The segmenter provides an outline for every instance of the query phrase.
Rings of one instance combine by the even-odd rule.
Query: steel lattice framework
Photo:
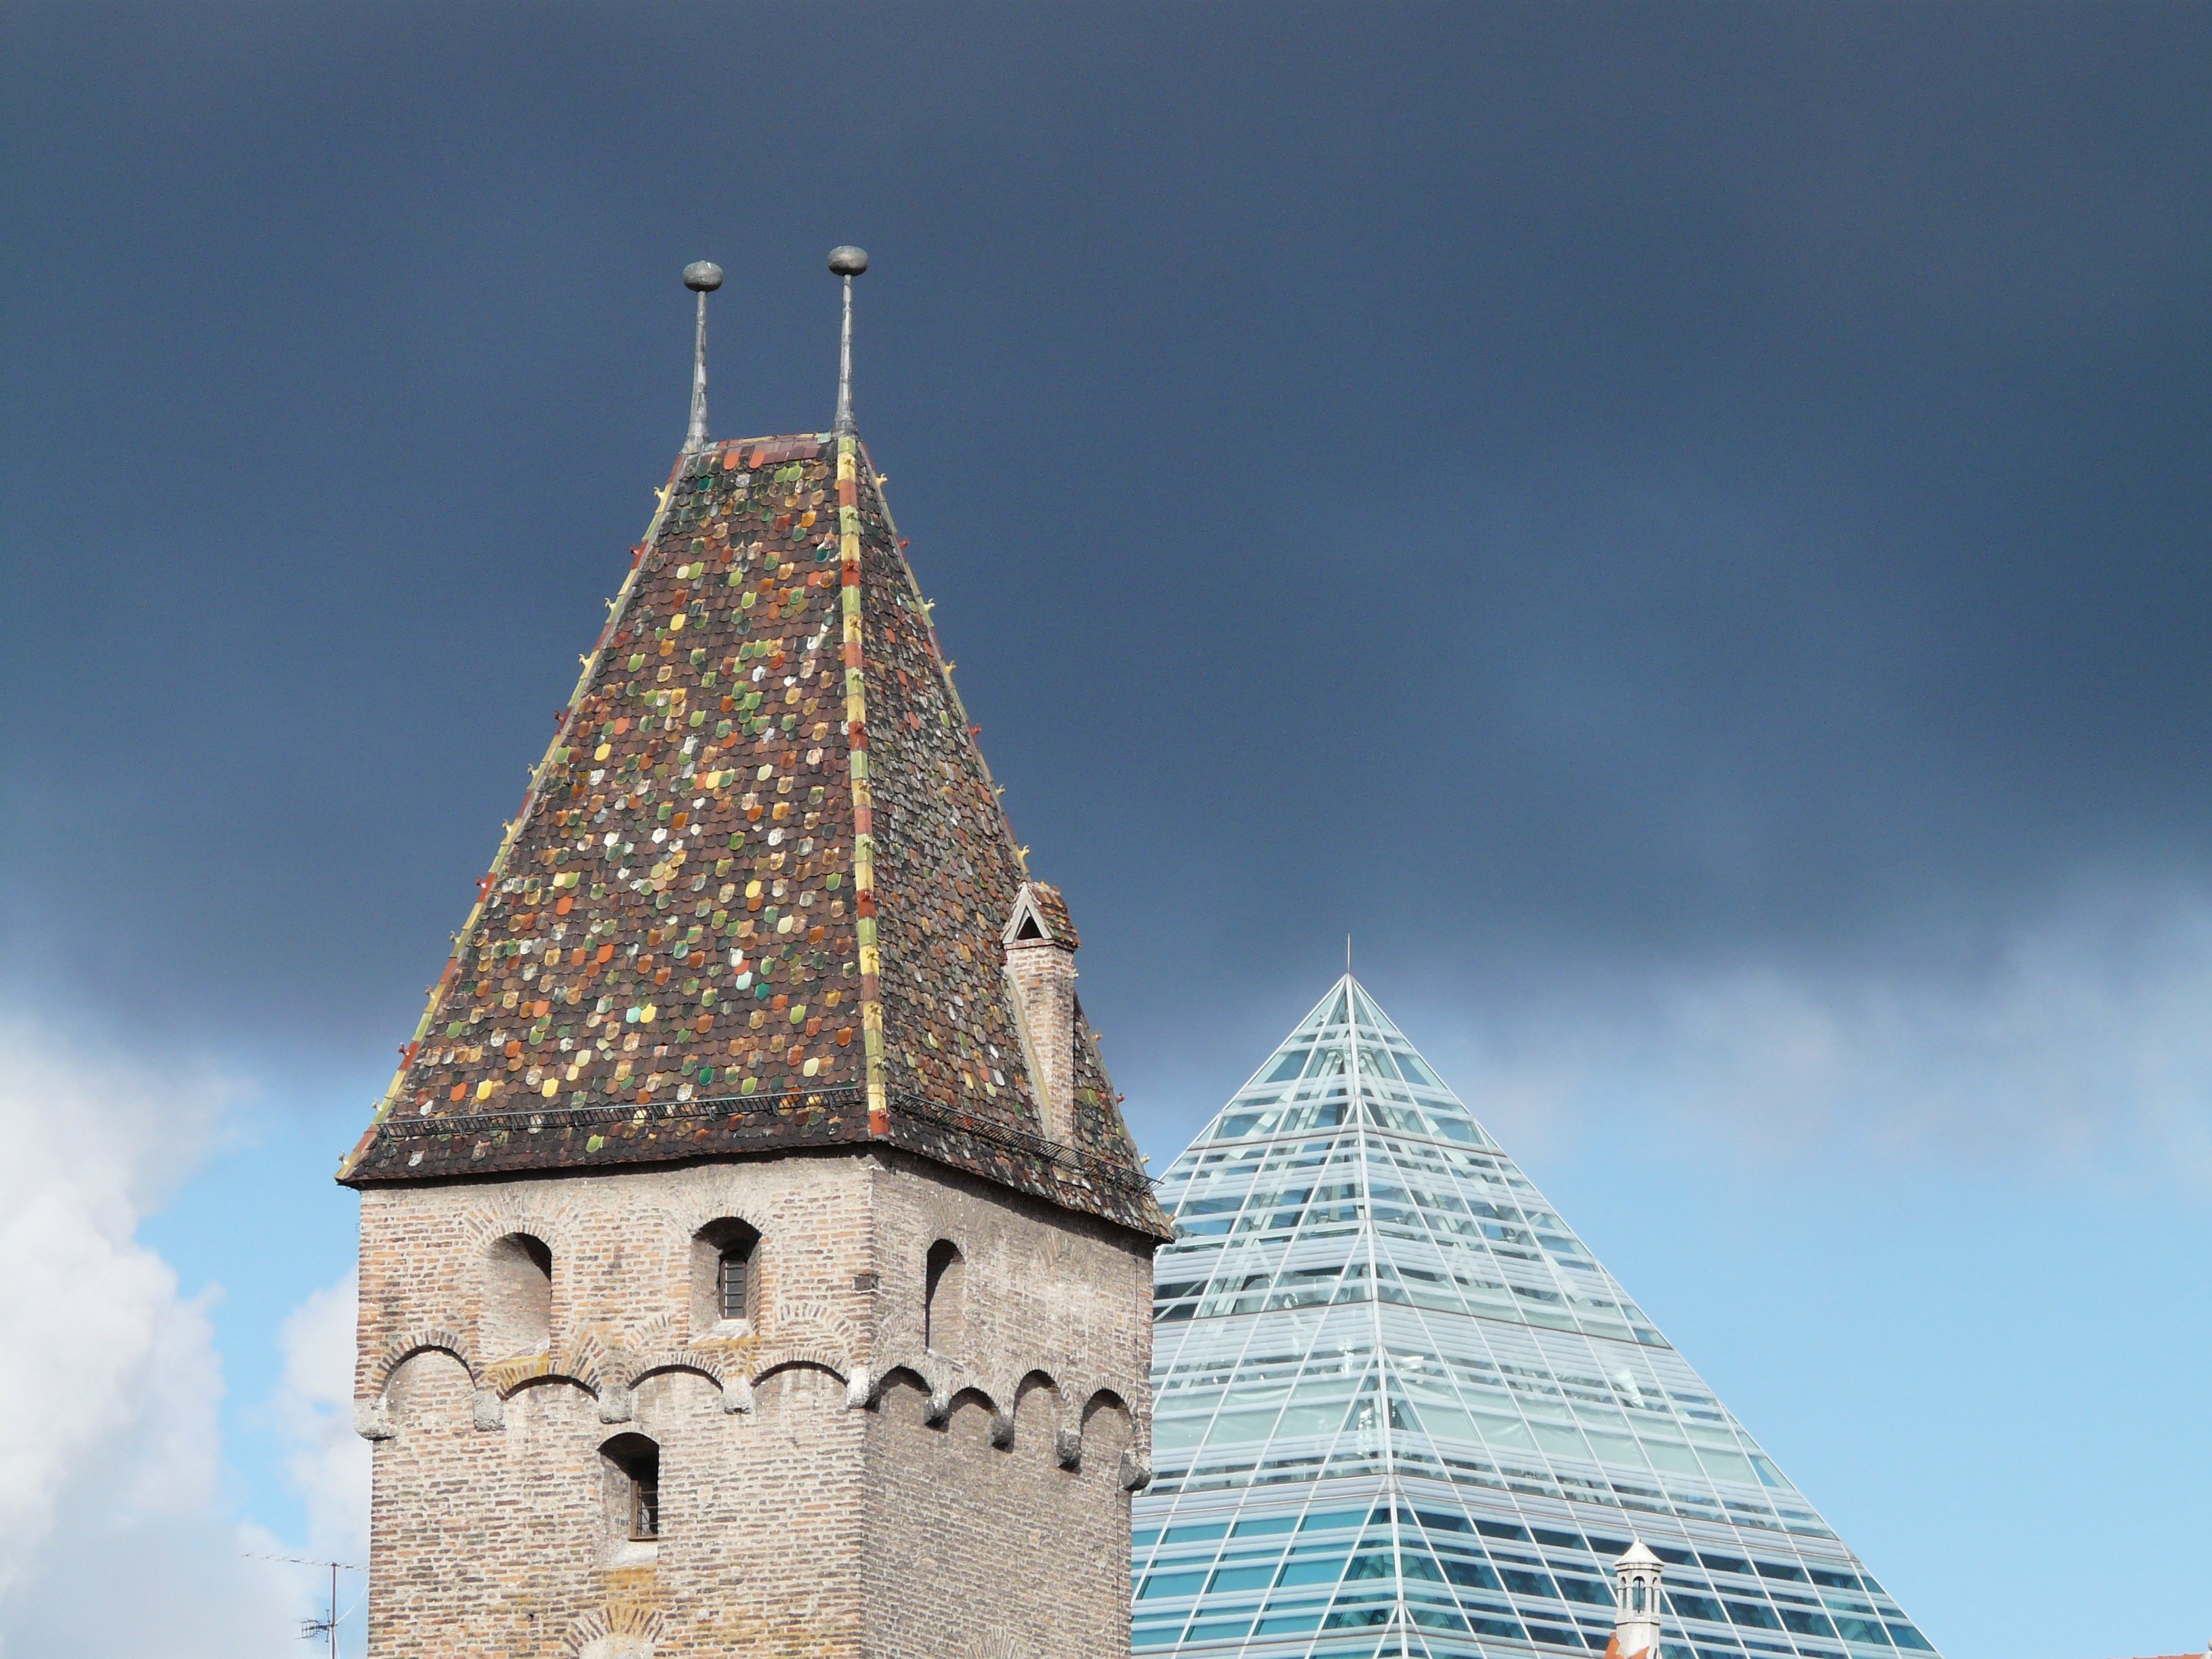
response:
[[[1613,1620],[1610,1562],[1639,1537],[1668,1563],[1664,1659],[1910,1659],[1933,1648],[1353,978],[1346,975],[1165,1174],[1158,1192],[1179,1232],[1156,1262],[1154,1484],[1138,1501],[1133,1562],[1135,1649],[1284,1659],[1588,1653],[1603,1649]]]

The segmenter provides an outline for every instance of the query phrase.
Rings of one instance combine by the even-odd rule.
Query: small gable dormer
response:
[[[1019,889],[1008,921],[1002,933],[1002,940],[1009,950],[1032,945],[1053,945],[1071,954],[1080,945],[1063,896],[1057,889],[1041,882],[1025,881]]]
[[[1060,893],[1050,885],[1030,880],[1020,886],[1002,935],[1008,980],[1021,1032],[1024,1056],[1046,1138],[1064,1146],[1073,1143],[1076,1021],[1073,956],[1079,942]]]

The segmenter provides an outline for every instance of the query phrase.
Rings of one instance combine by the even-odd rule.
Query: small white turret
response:
[[[1614,1565],[1617,1598],[1616,1626],[1607,1650],[1607,1659],[1633,1659],[1634,1655],[1656,1654],[1659,1644],[1662,1610],[1661,1594],[1662,1561],[1646,1547],[1636,1540]]]

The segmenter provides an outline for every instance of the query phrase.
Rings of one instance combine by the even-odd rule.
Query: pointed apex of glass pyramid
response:
[[[1344,983],[1350,997],[1352,1018],[1358,1023],[1392,1036],[1403,1039],[1399,1029],[1375,1000],[1370,992],[1347,973]]]
[[[1363,1126],[1462,1145],[1491,1147],[1496,1144],[1363,987],[1348,972],[1315,1005],[1193,1144],[1192,1147]]]
[[[1929,1644],[1348,972],[1292,1030],[1162,1178],[1158,1195],[1178,1234],[1156,1257],[1153,1485],[1136,1500],[1134,1650],[1223,1659],[1588,1659],[1613,1632],[1616,1563],[1666,1563],[1662,1659],[1916,1659]]]
[[[1395,1036],[1401,1035],[1394,1022],[1382,1010],[1370,994],[1349,971],[1342,975],[1293,1030],[1292,1036],[1316,1033],[1327,1027],[1363,1024]]]

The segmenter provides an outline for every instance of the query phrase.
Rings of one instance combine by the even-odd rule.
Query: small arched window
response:
[[[752,1324],[757,1321],[760,1235],[751,1225],[727,1218],[709,1223],[695,1236],[692,1267],[692,1304],[695,1331],[725,1323]]]
[[[658,1444],[642,1434],[627,1433],[611,1437],[601,1448],[606,1510],[610,1530],[616,1539],[644,1543],[658,1540],[660,1533],[660,1462]]]
[[[1646,1610],[1646,1587],[1642,1582],[1635,1582],[1631,1588],[1631,1611],[1640,1613]]]
[[[497,1239],[488,1252],[481,1334],[486,1354],[495,1357],[544,1352],[549,1348],[552,1291],[552,1256],[549,1247],[537,1237],[519,1231]]]
[[[940,1239],[931,1246],[926,1259],[924,1346],[942,1353],[952,1354],[965,1342],[964,1261],[959,1249],[951,1241]]]

